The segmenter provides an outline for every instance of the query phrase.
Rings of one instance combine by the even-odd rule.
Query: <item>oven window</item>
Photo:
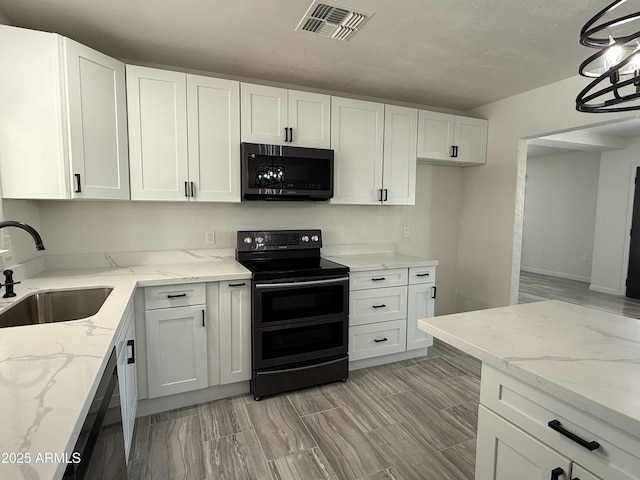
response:
[[[308,354],[312,352],[319,352],[330,349],[339,348],[345,345],[344,332],[344,319],[334,322],[273,330],[261,331],[262,349],[262,360],[267,360],[303,354]]]
[[[345,314],[345,288],[343,284],[335,285],[320,286],[301,288],[288,288],[261,292],[261,323],[265,323],[321,317]]]

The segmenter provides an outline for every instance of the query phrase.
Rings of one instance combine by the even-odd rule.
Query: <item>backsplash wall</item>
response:
[[[395,243],[399,252],[439,260],[438,277],[438,313],[455,311],[454,302],[458,225],[462,200],[462,168],[419,164],[417,170],[416,206],[387,206],[335,205],[309,202],[244,202],[237,204],[210,203],[47,201],[3,200],[4,218],[26,221],[39,229],[47,249],[45,255],[217,248],[235,248],[236,230],[315,228],[323,229],[324,244]],[[15,234],[12,238],[16,264],[37,256],[29,239]],[[215,245],[205,245],[206,230],[215,230]],[[409,226],[410,238],[402,238],[403,226]]]

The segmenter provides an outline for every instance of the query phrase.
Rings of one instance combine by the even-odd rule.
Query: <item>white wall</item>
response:
[[[455,295],[458,224],[462,199],[462,168],[456,167],[417,165],[416,206],[355,206],[308,202],[243,202],[239,204],[143,202],[30,201],[4,200],[5,218],[26,219],[39,229],[46,247],[46,255],[211,248],[204,243],[205,231],[213,229],[216,235],[216,248],[235,248],[236,230],[266,228],[322,228],[325,244],[396,243],[400,252],[438,260],[438,299],[435,310],[439,314],[456,312]],[[30,239],[26,234],[15,254],[21,262],[37,255]],[[403,226],[410,226],[410,238],[402,238]],[[13,237],[19,239],[20,232]]]
[[[517,302],[518,282],[521,256],[522,224],[524,205],[524,183],[526,168],[526,143],[523,139],[579,128],[624,117],[624,114],[588,114],[575,111],[575,96],[586,84],[587,80],[578,75],[568,79],[538,88],[479,108],[469,112],[489,120],[487,165],[471,167],[464,169],[462,214],[459,235],[457,285],[458,290],[457,309],[462,311],[501,306]]]
[[[594,241],[593,262],[591,289],[602,292],[620,295],[625,295],[625,282],[628,264],[629,233],[634,194],[633,193],[636,168],[640,163],[640,138],[630,141],[628,149],[603,153],[601,164],[596,215],[596,228]]]
[[[528,271],[589,282],[591,275],[591,260],[593,249],[596,205],[598,196],[598,179],[600,168],[600,152],[590,152],[568,151],[561,153],[527,158],[527,162],[521,269]]]

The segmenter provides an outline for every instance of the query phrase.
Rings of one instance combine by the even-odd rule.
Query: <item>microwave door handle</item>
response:
[[[270,283],[264,284],[256,283],[255,286],[256,289],[268,289],[288,287],[292,287],[297,286],[297,287],[304,286],[324,285],[333,284],[343,282],[347,280],[347,276],[342,278],[333,279],[325,280],[317,280],[296,282],[292,282]]]

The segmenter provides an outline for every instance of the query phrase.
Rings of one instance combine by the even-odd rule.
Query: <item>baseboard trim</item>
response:
[[[591,279],[590,277],[570,274],[554,271],[529,267],[521,266],[520,270],[525,272],[539,274],[579,281],[586,283],[590,283]]]
[[[625,291],[622,291],[610,288],[604,287],[600,287],[596,285],[591,285],[590,284],[589,289],[591,291],[608,294],[618,296],[625,296]]]

